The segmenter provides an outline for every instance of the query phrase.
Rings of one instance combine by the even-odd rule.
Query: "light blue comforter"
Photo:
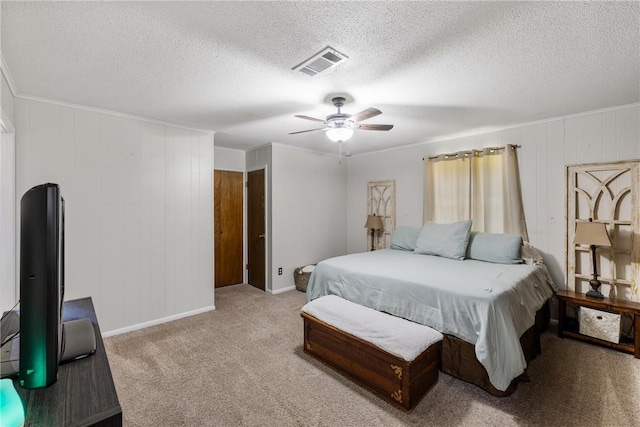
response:
[[[307,301],[326,295],[335,295],[365,306],[429,326],[443,333],[455,336],[475,345],[476,357],[485,368],[494,387],[503,392],[513,380],[525,371],[526,363],[518,338],[535,323],[535,314],[553,293],[553,285],[545,265],[497,264],[472,260],[461,261],[397,250],[386,249],[337,257],[320,262],[310,277],[307,289]]]

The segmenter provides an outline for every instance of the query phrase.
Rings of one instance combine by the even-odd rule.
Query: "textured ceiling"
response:
[[[431,140],[447,135],[538,120],[640,101],[640,4],[636,2],[250,2],[3,2],[1,6],[1,49],[18,94],[110,110],[196,128],[214,130],[216,145],[245,149],[274,141],[320,151],[337,152],[337,148],[320,131],[289,136],[289,132],[317,127],[317,123],[293,118],[294,113],[324,118],[335,111],[329,100],[333,94],[345,95],[350,102],[342,110],[352,114],[370,106],[383,110],[383,114],[366,122],[395,124],[390,132],[357,131],[344,150],[354,154]],[[351,58],[327,75],[312,78],[290,70],[328,44]]]

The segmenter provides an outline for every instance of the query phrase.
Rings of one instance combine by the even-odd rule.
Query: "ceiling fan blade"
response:
[[[358,122],[363,121],[381,114],[382,112],[379,110],[375,108],[369,108],[367,109],[362,111],[350,117],[350,119],[354,121],[354,122]]]
[[[369,130],[386,131],[393,129],[393,125],[377,124],[362,124],[364,125],[359,125],[359,129],[365,130]]]
[[[324,122],[325,120],[312,117],[304,115],[295,115],[295,117],[308,120],[319,122]]]
[[[318,128],[306,130],[294,132],[289,133],[289,135],[304,133],[314,131],[321,130],[325,130],[326,128],[322,127],[324,128]]]

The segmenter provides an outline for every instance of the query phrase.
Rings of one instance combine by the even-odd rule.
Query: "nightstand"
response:
[[[584,294],[570,291],[561,290],[556,293],[559,302],[558,307],[558,336],[562,338],[569,337],[597,344],[625,352],[633,354],[635,358],[640,358],[640,303],[624,300],[606,298],[602,299],[597,299],[588,297]],[[634,329],[634,338],[623,340],[619,343],[612,342],[579,333],[578,328],[568,326],[568,319],[566,316],[566,307],[567,303],[571,303],[581,307],[585,307],[612,313],[620,314],[625,313],[631,315],[633,319]],[[572,323],[577,326],[577,320]]]

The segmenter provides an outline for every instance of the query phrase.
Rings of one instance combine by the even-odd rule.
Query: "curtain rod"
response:
[[[457,152],[452,153],[440,154],[435,156],[431,156],[426,159],[430,160],[434,160],[444,156],[445,159],[448,159],[449,157],[456,158],[461,156],[459,155],[463,155],[466,157],[473,154],[477,155],[479,153],[489,151],[491,152],[499,150],[503,150],[507,147],[511,147],[512,149],[521,148],[521,145],[511,144],[507,144],[506,146],[498,147],[486,147],[481,149],[477,149],[465,150]],[[424,162],[425,157],[421,158]]]

